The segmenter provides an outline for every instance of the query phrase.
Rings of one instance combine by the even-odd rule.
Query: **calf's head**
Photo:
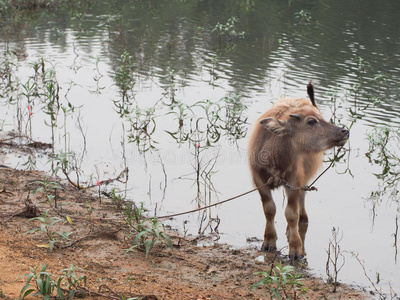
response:
[[[349,131],[346,129],[338,127],[325,121],[317,109],[312,108],[308,109],[303,109],[287,115],[279,119],[271,117],[265,118],[260,121],[261,124],[274,134],[277,138],[290,139],[294,147],[298,150],[304,152],[318,152],[327,150],[335,146],[343,146],[349,138]]]

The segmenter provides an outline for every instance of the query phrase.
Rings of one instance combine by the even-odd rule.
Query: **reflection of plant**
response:
[[[305,299],[308,290],[301,281],[302,281],[301,275],[295,274],[293,276],[292,272],[296,269],[291,265],[284,266],[280,263],[274,267],[270,268],[269,272],[261,272],[257,274],[264,276],[262,280],[256,283],[252,286],[253,290],[260,286],[265,286],[267,289],[271,299],[297,299],[298,296],[303,296]]]
[[[14,82],[17,80],[14,78],[14,74],[16,70],[15,56],[10,52],[6,51],[0,61],[0,94],[1,98],[7,99],[11,102],[13,102],[14,98],[10,96],[11,92],[15,89]]]
[[[27,160],[24,164],[23,162],[23,166],[25,166],[25,169],[28,170],[36,170],[36,162],[35,157],[31,156],[28,156]]]

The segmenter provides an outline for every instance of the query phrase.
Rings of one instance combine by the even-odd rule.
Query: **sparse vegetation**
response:
[[[26,285],[22,289],[20,295],[19,300],[21,300],[33,293],[34,296],[41,296],[45,300],[50,300],[54,290],[55,286],[55,281],[51,279],[51,273],[47,272],[47,264],[43,265],[40,265],[40,271],[38,266],[35,268],[30,268],[31,272],[23,277],[27,277]]]
[[[89,292],[85,287],[87,279],[85,275],[80,275],[79,278],[75,271],[81,271],[81,269],[72,265],[68,268],[61,271],[61,276],[57,277],[57,276],[47,271],[48,263],[41,265],[34,268],[30,267],[31,273],[24,276],[27,280],[25,285],[21,290],[19,300],[21,300],[30,295],[38,296],[45,300],[48,300],[54,297],[62,300],[66,299],[73,300],[76,296],[83,297]]]
[[[156,244],[161,243],[168,245],[173,250],[172,242],[170,238],[166,233],[164,229],[164,224],[158,221],[154,218],[148,219],[143,216],[144,210],[144,204],[142,201],[140,207],[137,207],[128,203],[125,207],[125,221],[131,230],[131,235],[135,237],[132,242],[132,246],[125,252],[130,252],[137,248],[142,249],[145,251],[147,257],[150,251]]]
[[[266,272],[261,272],[258,274],[264,277],[264,278],[258,282],[253,285],[253,290],[261,286],[266,288],[269,296],[272,299],[298,299],[301,297],[307,300],[307,293],[308,289],[303,285],[301,275],[295,273],[295,269],[293,266],[280,264],[270,266],[272,267]]]
[[[41,246],[48,248],[50,252],[52,252],[56,244],[65,240],[68,240],[72,232],[68,231],[62,231],[55,229],[55,223],[62,223],[71,222],[68,218],[65,220],[58,217],[49,217],[49,210],[46,210],[42,217],[36,217],[29,220],[32,221],[37,220],[41,222],[40,227],[36,227],[26,232],[27,233],[33,233],[38,232],[43,233],[48,243]]]

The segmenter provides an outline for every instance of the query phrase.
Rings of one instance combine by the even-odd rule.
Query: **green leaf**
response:
[[[149,232],[146,230],[142,230],[144,231],[139,232],[136,236],[133,242],[135,243],[140,238],[144,235],[145,235]]]
[[[156,228],[155,226],[154,231],[156,236],[159,241],[160,239],[160,232],[157,226]]]
[[[41,228],[37,227],[38,228],[34,228],[24,233],[27,234],[34,232],[41,231]]]
[[[22,299],[34,291],[34,289],[28,290],[27,289],[33,286],[29,285],[31,284],[26,284],[21,290],[19,299]],[[21,296],[22,294],[22,298]]]
[[[36,280],[37,286],[39,290],[40,293],[43,294],[43,280],[41,278],[37,278]]]
[[[50,222],[49,226],[55,225],[54,224],[65,220],[58,218],[53,217],[55,218],[51,218],[51,224]]]
[[[35,291],[34,289],[32,289],[25,291],[25,292],[22,297],[23,298],[19,298],[22,299],[24,298]]]
[[[42,217],[34,217],[36,218],[32,218],[27,221],[37,220],[40,220],[41,222],[45,222],[45,219]]]
[[[150,250],[153,244],[153,242],[151,241],[146,241],[145,244],[145,249],[146,257],[147,257]]]
[[[49,248],[50,252],[52,252],[55,244],[57,242],[53,240],[52,240],[50,241],[49,242]]]
[[[32,274],[31,272],[28,276],[27,280],[27,284],[28,286],[31,280],[34,276],[33,272]]]
[[[172,249],[173,249],[173,245],[171,240],[169,236],[163,233],[162,232],[163,237],[167,242],[168,246]]]
[[[132,246],[126,250],[125,249],[125,253],[132,251],[135,251],[133,249],[138,247],[138,245],[134,245]]]
[[[51,280],[49,276],[47,276],[45,277],[44,286],[44,294],[47,295],[51,294]]]

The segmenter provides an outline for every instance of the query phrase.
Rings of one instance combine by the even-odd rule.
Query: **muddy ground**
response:
[[[50,206],[46,195],[55,193],[34,192],[47,176],[43,172],[18,170],[2,165],[0,172],[0,297],[7,299],[17,299],[26,281],[26,277],[20,278],[30,272],[30,267],[48,264],[47,270],[53,274],[55,279],[60,277],[63,269],[73,266],[81,268],[76,274],[87,276],[85,291],[90,294],[86,298],[126,299],[132,297],[136,299],[271,299],[267,286],[261,286],[252,291],[251,286],[262,278],[257,272],[267,271],[272,262],[277,264],[282,257],[275,253],[266,253],[264,263],[255,259],[264,254],[255,249],[231,249],[228,245],[197,246],[198,239],[184,237],[173,231],[167,232],[172,241],[173,249],[163,244],[159,244],[152,248],[147,258],[142,248],[126,254],[126,250],[132,245],[133,237],[120,212],[113,201],[103,195],[100,203],[96,188],[79,190],[67,181],[56,178],[48,178],[49,181],[58,181],[63,189],[57,189],[56,198]],[[337,293],[332,293],[333,286],[302,271],[303,283],[308,289],[306,299],[368,299],[368,293],[345,285],[339,285]],[[48,240],[43,232],[28,234],[26,232],[41,225],[39,220],[29,220],[35,216],[42,216],[47,209],[50,216],[65,220],[52,225],[54,231],[67,231],[72,232],[68,240],[56,242],[54,249],[50,252],[48,246]],[[1,153],[6,148],[14,147],[9,143],[0,143]],[[290,298],[294,299],[294,294],[290,294]],[[25,299],[35,298],[31,295]],[[54,208],[55,200],[58,208]],[[67,216],[72,223],[68,223]]]

